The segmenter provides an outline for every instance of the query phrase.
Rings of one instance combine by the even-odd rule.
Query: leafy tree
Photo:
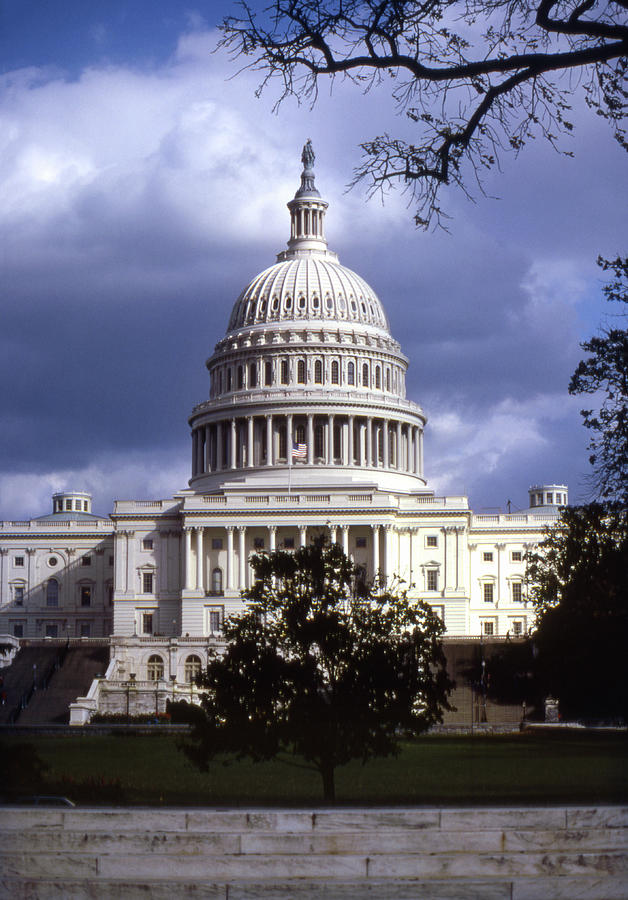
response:
[[[325,801],[335,800],[335,769],[351,760],[396,754],[401,734],[417,735],[442,718],[451,684],[447,676],[440,640],[443,626],[427,605],[398,594],[366,587],[356,591],[357,572],[340,547],[319,539],[295,552],[278,551],[252,557],[256,583],[244,595],[249,607],[243,614],[225,622],[225,651],[211,660],[201,684],[207,689],[201,708],[172,703],[173,718],[193,723],[191,739],[183,748],[191,760],[203,770],[218,753],[257,761],[298,756],[321,775]]]
[[[620,507],[594,503],[585,506],[564,508],[557,526],[550,530],[529,562],[530,595],[537,609],[537,628],[534,638],[537,674],[548,693],[559,699],[562,713],[569,717],[628,719],[628,557],[628,512]]]
[[[528,140],[540,134],[557,147],[560,133],[572,132],[573,126],[568,118],[570,94],[574,89],[582,91],[588,105],[609,121],[620,144],[628,149],[623,123],[628,95],[624,80],[628,63],[628,0],[402,0],[274,0],[260,13],[247,2],[240,2],[241,14],[224,19],[221,43],[237,57],[246,57],[248,67],[261,73],[260,91],[276,76],[282,85],[280,100],[290,95],[315,102],[321,77],[343,76],[365,91],[387,82],[395,108],[408,119],[417,136],[410,141],[384,133],[361,145],[364,159],[354,178],[364,179],[372,192],[401,181],[416,199],[415,223],[426,226],[433,219],[442,220],[437,196],[442,185],[455,184],[470,196],[473,181],[481,189],[483,172],[499,164],[499,155],[506,150],[518,153]]]
[[[598,496],[628,504],[628,330],[614,327],[605,329],[602,333],[585,342],[580,346],[592,356],[580,362],[570,382],[569,390],[571,394],[595,394],[602,391],[603,397],[599,410],[586,409],[581,411],[585,426],[591,430],[593,437],[589,445],[594,487]],[[628,303],[628,258],[618,258],[610,261],[599,258],[597,263],[605,270],[612,270],[615,278],[603,288],[606,298],[611,302]]]

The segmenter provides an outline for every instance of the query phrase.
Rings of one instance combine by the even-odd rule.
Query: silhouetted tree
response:
[[[390,84],[391,104],[408,119],[417,136],[410,140],[384,134],[362,144],[363,160],[354,177],[365,180],[371,191],[382,190],[394,182],[401,182],[413,192],[416,203],[415,222],[421,226],[442,218],[437,196],[442,185],[455,184],[470,196],[473,184],[482,189],[482,173],[496,165],[503,150],[519,152],[529,139],[540,134],[557,147],[559,134],[573,131],[569,119],[570,95],[575,89],[583,93],[587,104],[608,119],[621,146],[627,147],[623,120],[626,110],[625,76],[628,63],[627,0],[429,0],[274,0],[261,12],[245,1],[239,4],[242,14],[224,19],[222,44],[261,74],[260,91],[276,76],[282,87],[279,101],[289,95],[315,102],[321,77],[343,76],[365,91],[384,82]]]
[[[340,547],[319,539],[295,552],[279,551],[251,557],[256,579],[252,588],[243,594],[249,605],[244,613],[225,622],[225,651],[211,661],[200,684],[207,690],[200,709],[172,704],[173,717],[193,723],[192,735],[183,748],[191,760],[203,770],[218,753],[264,760],[286,755],[299,757],[321,774],[325,801],[335,798],[335,768],[354,759],[366,760],[398,752],[401,735],[417,735],[442,718],[450,688],[440,641],[443,625],[427,605],[399,594],[366,587],[356,590],[356,569]]]

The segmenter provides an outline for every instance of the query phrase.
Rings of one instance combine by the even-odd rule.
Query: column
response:
[[[234,581],[234,547],[233,536],[234,526],[226,526],[227,538],[227,570],[226,575],[227,589],[232,591],[234,587],[233,583]]]
[[[235,418],[231,418],[230,441],[230,468],[234,470],[237,466],[237,439],[236,422]]]
[[[349,443],[348,436],[349,428],[349,424],[347,420],[343,420],[341,427],[341,457],[343,466],[347,466],[350,464],[348,451]]]
[[[389,428],[389,424],[387,419],[382,420],[383,446],[383,465],[385,469],[388,469],[390,464],[390,456],[389,451],[390,447]]]
[[[453,591],[456,579],[455,575],[456,555],[454,542],[455,538],[455,527],[448,526],[444,529],[445,535],[445,557],[444,561],[445,575],[445,584],[444,586],[446,591]]]
[[[245,550],[245,538],[246,526],[238,526],[238,545],[239,567],[239,589],[243,591],[246,587],[246,562],[247,562]]]
[[[273,418],[271,414],[266,414],[266,465],[271,467],[274,463],[273,444]]]
[[[192,590],[191,567],[191,528],[185,526],[184,531],[184,586],[186,590]]]
[[[223,467],[223,424],[221,420],[216,423],[216,469],[220,471]]]
[[[369,416],[366,421],[366,466],[370,468],[373,464],[372,443],[373,434],[372,436],[373,424],[373,420]]]
[[[293,438],[293,418],[292,414],[286,414],[286,461],[289,465],[293,462],[292,458]]]
[[[373,577],[376,582],[378,581],[380,569],[380,526],[378,525],[372,525],[373,539]]]
[[[203,527],[195,527],[196,549],[196,589],[202,593],[204,593],[203,560]]]
[[[254,467],[254,421],[253,416],[247,416],[247,467]]]
[[[206,424],[205,429],[205,449],[204,472],[211,472],[211,451],[210,430],[210,426]]]
[[[355,423],[354,416],[349,416],[348,423],[348,465],[353,467],[354,463],[354,431]]]
[[[416,474],[420,474],[421,470],[420,451],[420,432],[418,428],[415,428],[415,451],[414,470]]]
[[[460,591],[464,591],[464,560],[463,556],[464,538],[466,530],[464,526],[458,526],[456,529],[456,542],[457,558],[456,581],[456,589]]]
[[[423,467],[424,463],[423,456],[423,433],[422,429],[418,429],[418,442],[419,446],[418,459],[418,466],[419,466],[417,474],[423,476]]]
[[[398,420],[396,424],[396,442],[395,463],[397,470],[402,470],[402,430],[401,421]]]
[[[329,413],[328,418],[328,441],[327,462],[329,465],[333,465],[334,459],[334,415]]]
[[[123,531],[116,531],[114,539],[114,589],[116,593],[127,591],[126,584],[126,570],[124,554],[126,540]]]
[[[313,465],[314,459],[314,427],[313,414],[309,413],[307,416],[307,461],[309,466]]]
[[[268,527],[269,535],[269,549],[271,552],[276,550],[276,535],[277,527],[274,525],[270,525],[266,527]]]
[[[341,525],[342,539],[342,549],[345,555],[349,556],[349,539],[348,541],[349,533],[349,525]]]
[[[390,569],[392,560],[392,525],[384,525],[384,546],[383,575],[384,584],[387,585],[391,575]]]
[[[192,434],[192,476],[194,477],[197,473],[197,431],[193,429]]]
[[[138,586],[134,579],[134,546],[133,542],[134,538],[134,531],[125,531],[126,541],[127,574],[126,578],[127,582],[127,591],[131,591],[136,594]]]
[[[303,525],[299,525],[299,533],[300,547],[305,547],[307,542],[307,526]]]

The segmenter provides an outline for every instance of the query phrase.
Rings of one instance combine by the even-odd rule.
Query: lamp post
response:
[[[170,678],[172,685],[172,701],[174,704],[175,700],[175,693],[176,675],[171,673]]]
[[[127,727],[130,723],[130,692],[132,687],[134,687],[135,683],[136,673],[129,673],[129,681],[126,682],[126,711]]]

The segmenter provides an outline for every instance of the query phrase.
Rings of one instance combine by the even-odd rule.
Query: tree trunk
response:
[[[324,763],[319,767],[323,782],[323,787],[324,801],[330,803],[335,803],[335,789],[334,768],[333,764]]]

